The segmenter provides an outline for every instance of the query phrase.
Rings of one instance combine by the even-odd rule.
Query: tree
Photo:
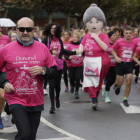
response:
[[[34,20],[34,16],[37,12],[41,10],[44,4],[44,2],[47,0],[33,0],[35,1],[31,0],[21,0],[23,1],[19,0],[11,0],[12,4],[13,2],[14,7],[22,9],[27,9],[30,13],[30,17],[33,21]]]
[[[61,6],[62,6],[62,0],[45,0],[43,5],[42,9],[47,12],[48,18],[48,23],[51,23],[52,22],[52,18],[53,14],[54,13],[59,11]]]

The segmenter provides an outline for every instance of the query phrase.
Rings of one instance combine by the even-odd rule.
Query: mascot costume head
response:
[[[102,10],[95,4],[91,4],[89,8],[85,11],[83,18],[83,20],[87,27],[90,33],[97,33],[97,34],[101,33],[101,30],[106,21],[105,15],[104,14]]]

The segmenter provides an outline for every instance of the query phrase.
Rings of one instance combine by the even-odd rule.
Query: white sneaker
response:
[[[5,121],[9,121],[10,119],[10,115],[5,114],[4,119]]]
[[[48,93],[47,89],[44,89],[44,95],[48,95]]]
[[[109,97],[106,97],[105,99],[105,103],[111,103],[111,101]]]

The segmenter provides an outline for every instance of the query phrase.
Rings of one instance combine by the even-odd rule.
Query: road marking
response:
[[[70,137],[70,138],[74,138],[76,140],[86,140],[79,137],[69,133],[55,126],[42,117],[41,116],[41,121],[48,126],[57,131],[61,133]]]
[[[65,131],[59,128],[46,120],[45,118],[41,117],[41,122],[42,122],[49,127],[55,130],[64,135],[68,136],[67,139],[62,138],[56,139],[38,139],[41,140],[86,140],[79,137]],[[13,127],[6,127],[8,128],[4,128],[3,130],[0,130],[0,133],[12,133],[17,132],[17,129]],[[3,118],[5,116],[5,112],[3,112],[2,115]],[[0,139],[1,140],[7,140],[5,139]]]
[[[129,105],[129,107],[125,107],[121,102],[120,104],[126,113],[129,114],[140,113],[140,107],[132,105]]]

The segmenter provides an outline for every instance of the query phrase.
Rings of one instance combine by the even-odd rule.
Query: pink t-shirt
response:
[[[140,55],[140,47],[138,49],[137,48],[135,52],[139,57]]]
[[[132,40],[136,39],[136,36],[135,38],[133,34],[131,37],[131,41]]]
[[[113,48],[116,52],[118,57],[122,58],[121,59],[121,61],[126,62],[131,62],[132,60],[133,53],[135,52],[136,48],[137,48],[136,43],[134,40],[129,41],[131,42],[127,42],[123,39],[125,38],[123,38],[117,41],[116,42],[113,47]]]
[[[0,49],[11,42],[8,36],[6,36],[2,34],[1,33],[0,42]]]
[[[83,39],[81,43],[84,47],[85,56],[90,57],[96,57],[101,56],[107,53],[97,44],[97,43],[91,36],[88,32]],[[105,43],[108,45],[108,38],[105,34],[101,33],[98,37]]]
[[[2,34],[1,33],[0,42],[0,49],[3,48],[3,47],[11,42],[8,36],[6,36]],[[2,70],[2,72],[5,72],[6,71],[4,67]]]
[[[57,51],[57,54],[54,56],[53,54],[54,57],[58,58],[59,54],[61,50],[61,45],[59,41],[60,40],[55,37],[54,36],[52,42],[51,40],[50,50],[52,51],[53,50]]]
[[[106,51],[108,55],[109,56],[111,61],[110,66],[115,66],[116,64],[116,60],[112,54],[113,48],[113,44],[112,46],[109,42],[108,49]]]
[[[66,43],[63,39],[63,45],[65,50],[70,43],[70,40],[67,42]],[[68,60],[64,59],[65,62],[68,62],[66,61]],[[63,56],[64,58],[64,55]]]
[[[73,56],[72,60],[68,61],[67,62],[67,66],[70,67],[76,67],[83,66],[83,59],[82,54],[78,54],[80,55],[71,55]],[[77,45],[71,44],[67,46],[66,50],[73,51],[74,51],[79,48],[80,45]]]
[[[54,59],[48,49],[44,44],[37,41],[36,41],[31,45],[27,47],[20,45],[17,41],[13,41],[15,42],[10,43],[0,50],[0,72],[5,66],[6,70],[6,78],[13,86],[15,90],[11,93],[5,93],[5,97],[9,105],[14,104],[20,104],[24,106],[30,106],[30,107],[44,104],[43,95],[44,97],[42,85],[43,87],[43,82],[42,75],[35,76],[31,76],[28,70],[30,67],[35,66],[45,66],[49,67],[56,66],[56,63]],[[10,50],[15,50],[13,51]]]

